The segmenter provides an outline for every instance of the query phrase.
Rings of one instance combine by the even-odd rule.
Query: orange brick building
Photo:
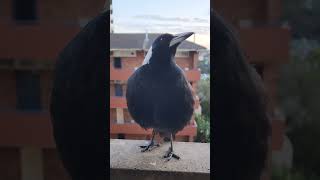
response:
[[[0,180],[20,180],[25,179],[44,180],[54,180],[58,179],[63,180],[69,179],[66,174],[57,156],[52,135],[50,116],[48,111],[50,90],[51,88],[53,66],[56,58],[59,52],[80,30],[89,20],[97,15],[103,8],[105,0],[90,1],[78,0],[65,1],[43,0],[0,0],[0,7],[0,122]]]
[[[76,0],[62,1],[44,0],[40,1],[34,0],[0,0],[0,7],[0,149],[0,179],[15,180],[27,179],[64,180],[69,179],[58,158],[52,135],[50,116],[48,111],[53,65],[59,52],[80,30],[87,21],[101,11],[105,1],[101,0],[93,1]],[[272,100],[271,106],[276,112],[277,104],[276,100],[278,71],[281,64],[288,62],[289,58],[289,48],[290,34],[288,30],[280,27],[281,1],[277,0],[241,0],[237,1],[225,0],[215,0],[214,7],[236,27],[239,33],[242,44],[250,58],[250,62],[256,65],[263,76],[268,92]],[[123,124],[112,124],[111,136],[117,137],[140,138],[147,135],[138,128],[134,127],[126,110],[124,97],[116,97],[116,84],[122,84],[122,91],[125,92],[125,82],[136,65],[140,65],[143,58],[141,48],[145,35],[141,35],[141,44],[135,52],[140,60],[126,63],[129,57],[123,59],[122,67],[126,67],[130,69],[113,69],[115,54],[110,59],[110,81],[111,85],[110,90],[111,99],[110,104],[111,108],[110,119],[114,122],[123,121]],[[178,64],[184,68],[189,68],[185,72],[195,88],[200,75],[196,68],[197,52],[189,49],[189,59],[178,58]],[[281,149],[283,140],[284,126],[281,118],[274,112],[273,121],[272,147],[274,151]],[[182,140],[190,140],[190,133],[181,134]],[[123,118],[117,118],[117,111],[123,113]],[[189,126],[191,130],[195,124],[191,122]],[[131,129],[129,135],[127,129]]]
[[[126,88],[126,81],[134,71],[137,68],[142,64],[146,51],[150,46],[153,41],[159,34],[131,34],[111,33],[110,36],[110,134],[111,138],[142,139],[150,138],[151,130],[146,131],[134,122],[127,109],[125,96]],[[200,78],[200,72],[197,67],[199,51],[205,50],[205,48],[189,41],[184,41],[178,48],[176,55],[176,62],[181,68],[185,70],[186,75],[193,88],[196,90],[197,82]],[[181,131],[177,133],[176,140],[185,141],[193,141],[196,134],[196,125],[194,117],[187,126]],[[196,108],[200,107],[198,99],[196,102]]]
[[[272,152],[282,151],[281,150],[283,146],[284,134],[284,118],[279,112],[277,102],[277,83],[279,76],[279,69],[281,65],[289,61],[289,51],[290,33],[288,29],[282,26],[280,21],[282,6],[281,0],[240,0],[236,1],[228,0],[214,0],[214,9],[227,21],[235,27],[235,29],[239,36],[241,45],[245,51],[249,58],[249,62],[255,66],[262,77],[270,100],[270,108],[273,112],[272,117]]]

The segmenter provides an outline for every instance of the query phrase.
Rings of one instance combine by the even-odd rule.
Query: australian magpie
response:
[[[213,141],[212,139],[213,147],[213,173],[214,179],[233,180],[259,180],[263,171],[267,165],[267,156],[269,151],[270,133],[270,122],[267,97],[262,80],[257,72],[247,62],[234,31],[217,13],[213,12],[211,18],[213,33],[213,48],[212,52],[213,58],[213,83],[212,87],[213,97]]]
[[[57,149],[64,166],[74,180],[84,180],[88,179],[103,180],[107,178],[107,159],[109,155],[107,153],[107,115],[107,105],[106,101],[107,97],[107,90],[106,85],[108,81],[106,72],[107,62],[107,30],[107,23],[109,23],[108,15],[110,11],[106,11],[89,22],[61,52],[56,63],[54,77],[50,109],[52,118],[53,131]]]
[[[180,157],[173,153],[173,144],[172,146],[173,137],[178,131],[182,130],[191,119],[194,109],[194,95],[191,86],[187,80],[182,69],[175,63],[175,56],[178,45],[194,33],[188,32],[175,35],[167,34],[163,34],[156,38],[147,53],[142,65],[128,78],[126,97],[128,109],[134,120],[143,128],[153,128],[152,138],[150,143],[146,146],[141,146],[143,152],[160,145],[155,143],[154,142],[154,137],[157,132],[163,137],[170,137],[171,146],[164,156],[169,161],[172,157],[179,159]]]

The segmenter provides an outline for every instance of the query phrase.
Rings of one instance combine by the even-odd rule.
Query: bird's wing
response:
[[[152,46],[151,46],[148,51],[143,61],[142,65],[148,64],[150,61],[151,56],[152,58]]]
[[[192,95],[194,103],[194,107],[195,105],[195,103],[197,99],[197,95],[194,89],[190,83],[190,82],[187,81],[187,78],[184,79],[186,79],[186,83],[187,83]]]
[[[127,87],[126,96],[128,109],[130,113],[133,118],[138,124],[144,128],[149,128],[152,122],[153,107],[152,102],[152,97],[151,99],[150,94],[152,87],[152,83],[151,81],[149,72],[150,72],[149,66],[150,65],[146,64],[137,69],[128,80]]]
[[[178,68],[181,73],[181,74],[180,78],[184,80],[184,84],[182,85],[187,86],[191,93],[193,101],[193,103],[192,101],[193,105],[196,105],[194,104],[197,98],[197,95],[194,89],[190,83],[187,79],[185,72],[177,65]]]
[[[165,76],[167,76],[162,83],[163,84],[156,87],[156,91],[158,93],[154,108],[154,121],[160,129],[165,129],[173,133],[183,129],[186,124],[191,120],[194,109],[194,97],[192,91],[193,90],[190,84],[186,79],[182,71],[178,68],[174,68],[172,72],[166,74]]]
[[[213,155],[214,161],[215,177],[219,179],[255,180],[260,179],[261,174],[266,166],[268,156],[270,132],[270,125],[267,113],[265,98],[263,94],[263,83],[256,72],[249,67],[237,38],[231,27],[217,14],[213,12],[213,36],[215,36],[213,54],[213,67],[214,85],[212,86],[214,99],[212,124],[213,124],[213,143],[216,148]],[[229,161],[234,163],[224,163]]]

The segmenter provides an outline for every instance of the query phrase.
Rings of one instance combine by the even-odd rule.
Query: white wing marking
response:
[[[148,64],[152,55],[152,46],[151,46],[148,51],[146,56],[145,57],[143,62],[142,65]]]

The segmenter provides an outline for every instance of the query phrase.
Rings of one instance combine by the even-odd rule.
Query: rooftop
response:
[[[144,40],[145,40],[146,34],[144,33],[111,33],[110,36],[110,49],[142,49]],[[207,49],[205,47],[192,42],[186,40],[181,43],[178,47],[179,50],[185,50],[194,51]],[[149,42],[147,46],[147,50],[151,46],[152,42],[161,34],[149,33],[148,36]]]

